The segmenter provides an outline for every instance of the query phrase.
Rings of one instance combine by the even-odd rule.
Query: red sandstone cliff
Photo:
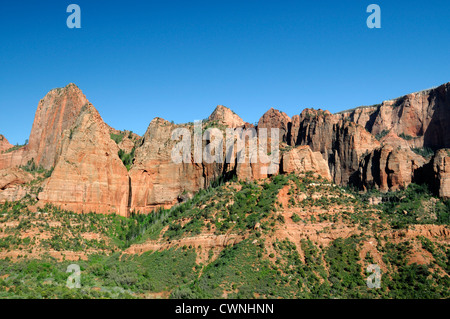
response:
[[[363,107],[337,114],[342,118],[347,118],[363,126],[370,132],[375,135],[390,131],[394,132],[398,136],[402,135],[408,138],[409,145],[415,147],[430,147],[435,148],[450,147],[450,128],[448,124],[450,111],[450,83],[446,83],[436,88],[409,94],[393,100],[384,101],[381,105],[368,107]]]
[[[116,213],[124,216],[128,216],[128,203],[130,190],[128,172],[118,155],[119,148],[110,137],[109,129],[100,116],[98,111],[88,102],[82,108],[72,127],[64,131],[61,143],[55,151],[58,155],[55,168],[50,178],[45,182],[43,191],[38,195],[40,205],[51,203],[73,211],[83,212]]]
[[[39,204],[52,203],[71,210],[88,212],[115,213],[126,216],[133,210],[147,213],[159,206],[171,206],[201,189],[209,186],[212,181],[226,174],[236,174],[240,180],[260,179],[275,174],[313,172],[341,185],[353,183],[364,188],[375,187],[385,191],[407,187],[421,170],[435,179],[440,197],[450,197],[448,178],[447,152],[440,149],[432,159],[426,159],[409,148],[427,146],[437,149],[447,147],[450,143],[450,135],[447,118],[450,110],[449,82],[435,89],[414,93],[378,106],[361,108],[334,115],[327,111],[306,109],[291,118],[286,114],[274,109],[267,111],[258,122],[257,132],[262,128],[278,128],[280,132],[281,151],[276,171],[264,172],[268,165],[260,162],[251,163],[250,159],[256,153],[248,152],[250,141],[246,141],[245,163],[237,163],[238,154],[234,154],[231,163],[225,163],[226,155],[220,163],[194,163],[191,151],[191,162],[177,164],[172,161],[171,152],[177,142],[170,139],[175,128],[187,128],[193,137],[194,126],[189,124],[176,125],[159,118],[153,120],[142,138],[130,132],[117,131],[105,124],[95,108],[88,101],[80,89],[73,84],[49,92],[39,103],[28,145],[14,151],[4,152],[12,147],[4,137],[0,135],[0,186],[0,200],[19,200],[27,191],[21,186],[30,180],[19,167],[34,158],[35,163],[47,169],[54,168],[52,175],[43,183],[43,190],[39,195]],[[253,128],[230,109],[219,105],[203,125],[202,132],[208,127],[219,128],[224,135],[226,128]],[[127,154],[135,150],[135,157],[128,170],[119,157],[119,149]],[[124,136],[118,144],[111,139],[111,133]],[[209,141],[202,140],[202,149]],[[222,148],[226,152],[226,140]]]
[[[23,165],[33,158],[36,164],[50,170],[55,165],[58,155],[56,150],[60,147],[61,139],[64,130],[71,128],[78,117],[81,109],[87,102],[86,98],[79,88],[74,84],[70,84],[65,87],[52,90],[39,102],[29,139],[29,144],[18,150],[4,154],[0,154],[0,169]]]
[[[13,147],[4,136],[0,134],[0,153],[4,152]]]

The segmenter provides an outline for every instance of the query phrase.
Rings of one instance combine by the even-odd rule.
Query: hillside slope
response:
[[[362,195],[307,173],[300,175],[282,175],[255,182],[230,181],[201,191],[188,201],[169,209],[161,209],[149,215],[133,215],[130,219],[114,215],[76,214],[48,206],[37,214],[28,210],[33,201],[3,205],[0,221],[0,296],[10,298],[22,297],[47,298],[90,297],[127,298],[444,298],[450,297],[450,204],[432,196],[426,188],[414,185],[405,190],[384,195],[377,192]],[[70,274],[65,272],[68,266],[75,263],[81,267],[81,289],[68,289],[65,284]],[[377,264],[381,270],[381,288],[369,289],[366,284],[369,264]]]

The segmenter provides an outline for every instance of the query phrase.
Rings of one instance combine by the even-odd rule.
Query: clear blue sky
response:
[[[229,107],[247,121],[253,123],[270,107],[279,108],[292,117],[306,107],[324,108],[334,112],[362,105],[368,105],[450,81],[450,0],[409,1],[351,0],[329,1],[253,1],[243,0],[173,1],[33,0],[1,2],[0,7],[0,130],[13,144],[22,143],[28,138],[38,102],[50,89],[74,82],[80,87],[108,124],[118,129],[129,129],[141,135],[155,116],[178,122],[186,122],[206,118],[219,103]],[[71,2],[81,6],[82,29],[68,29],[66,8]],[[372,3],[380,4],[382,29],[368,29],[366,7]]]

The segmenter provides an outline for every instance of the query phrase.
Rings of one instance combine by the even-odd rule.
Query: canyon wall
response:
[[[216,128],[224,135],[229,128],[252,129],[256,134],[263,129],[279,128],[280,150],[276,171],[267,171],[268,164],[252,160],[257,151],[245,138],[244,163],[237,161],[240,154],[234,153],[230,163],[226,163],[226,139],[221,147],[225,155],[219,163],[194,162],[193,140],[191,146],[190,162],[176,163],[172,160],[172,150],[179,140],[172,140],[172,132],[178,128],[187,130],[193,138],[194,123],[175,124],[160,118],[153,119],[143,137],[128,131],[118,131],[108,126],[95,108],[76,85],[70,84],[64,88],[51,90],[39,103],[28,144],[16,149],[0,134],[0,202],[20,199],[27,194],[26,186],[31,176],[20,168],[33,160],[36,166],[51,172],[37,195],[39,205],[50,203],[78,212],[116,213],[126,217],[132,212],[148,213],[160,206],[169,207],[185,200],[201,189],[209,187],[213,181],[235,175],[239,180],[252,180],[265,178],[271,175],[311,171],[338,185],[352,184],[362,189],[376,188],[385,191],[402,189],[426,175],[441,197],[450,198],[448,151],[442,149],[450,147],[450,134],[447,123],[450,112],[449,82],[434,89],[414,93],[374,106],[360,108],[335,114],[323,110],[305,109],[299,114],[290,117],[285,113],[272,108],[261,117],[256,127],[246,122],[225,106],[219,105],[202,125],[202,134],[206,129]],[[424,147],[435,150],[435,155],[423,153]],[[212,137],[201,141],[202,148],[212,141]],[[237,136],[230,136],[231,141],[236,142]],[[272,142],[270,132],[268,144]],[[131,161],[125,162],[126,155]]]

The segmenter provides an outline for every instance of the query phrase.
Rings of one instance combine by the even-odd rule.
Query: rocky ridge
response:
[[[202,130],[217,128],[224,133],[227,128],[254,128],[256,133],[263,128],[279,128],[280,134],[279,170],[269,173],[264,170],[267,164],[249,161],[256,154],[248,151],[244,154],[246,161],[240,164],[235,153],[231,163],[225,163],[225,157],[219,163],[174,163],[171,157],[172,150],[177,141],[172,140],[172,131],[177,128],[185,128],[193,134],[193,124],[174,124],[159,118],[153,119],[142,138],[131,132],[118,131],[108,126],[76,85],[70,84],[64,88],[51,90],[39,103],[28,144],[16,149],[0,135],[0,167],[3,184],[9,178],[16,175],[15,192],[11,192],[11,187],[0,189],[0,201],[16,200],[28,193],[24,185],[29,181],[17,175],[17,170],[32,161],[40,168],[51,171],[51,176],[41,183],[42,190],[37,195],[40,205],[50,203],[79,212],[116,213],[127,217],[132,211],[148,213],[160,206],[167,207],[173,206],[218,179],[233,175],[242,180],[262,179],[271,175],[311,171],[339,185],[352,184],[362,189],[377,188],[383,191],[403,189],[425,174],[430,175],[437,194],[445,198],[450,197],[447,159],[449,155],[443,149],[450,146],[450,135],[446,124],[450,106],[450,82],[433,89],[415,93],[374,106],[360,108],[335,114],[322,110],[306,109],[291,118],[283,112],[272,108],[263,115],[255,128],[225,106],[219,105],[203,125]],[[437,153],[430,156],[422,152],[427,148]],[[120,140],[113,140],[113,136],[121,136]],[[204,147],[208,143],[208,139],[201,142]],[[227,152],[224,140],[223,149]]]

